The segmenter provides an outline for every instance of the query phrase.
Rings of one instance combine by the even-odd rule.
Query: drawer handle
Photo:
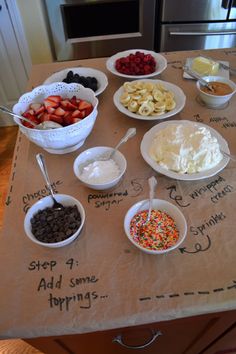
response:
[[[141,345],[133,346],[128,345],[123,342],[122,336],[121,334],[116,336],[112,341],[113,342],[119,343],[122,346],[129,349],[142,349],[147,347],[153,343],[157,338],[159,336],[163,334],[159,331],[157,331],[151,330],[152,338],[147,342]]]

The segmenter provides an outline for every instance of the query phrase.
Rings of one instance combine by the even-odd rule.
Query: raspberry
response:
[[[135,54],[130,53],[127,57],[123,57],[116,60],[115,65],[116,70],[121,73],[129,75],[145,75],[150,74],[154,72],[156,67],[156,62],[154,58],[151,54],[146,54],[142,52],[136,50]]]

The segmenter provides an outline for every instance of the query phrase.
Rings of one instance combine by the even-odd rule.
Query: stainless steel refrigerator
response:
[[[155,50],[159,52],[166,51],[191,50],[198,49],[232,48],[236,46],[236,0],[163,0],[158,2],[155,35]]]

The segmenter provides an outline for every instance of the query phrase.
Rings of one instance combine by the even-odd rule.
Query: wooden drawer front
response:
[[[161,354],[178,354],[187,353],[193,343],[200,340],[201,334],[211,327],[212,318],[198,317],[193,319],[186,319],[174,321],[170,321],[157,324],[153,324],[123,329],[119,329],[108,331],[85,334],[33,339],[27,341],[32,345],[41,350],[46,354],[112,354],[140,353]],[[150,341],[152,337],[151,331],[161,331],[162,335],[157,337],[155,341],[144,349],[137,349],[137,350],[126,348],[119,344],[113,342],[113,339],[119,335],[122,335],[122,340],[126,345],[135,346],[144,344]]]
[[[236,324],[235,322],[234,326],[221,337],[211,346],[210,346],[208,350],[204,351],[204,354],[236,354]]]

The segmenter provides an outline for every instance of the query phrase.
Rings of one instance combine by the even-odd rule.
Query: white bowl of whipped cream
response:
[[[229,153],[227,141],[213,128],[204,124],[185,120],[181,121],[174,120],[160,123],[149,130],[144,136],[141,143],[141,153],[144,159],[154,170],[171,178],[182,180],[196,180],[206,178],[213,176],[224,168],[230,160],[220,152],[222,151]]]
[[[103,190],[108,189],[113,187],[120,181],[126,170],[127,164],[126,160],[123,154],[118,150],[113,154],[111,158],[103,159],[105,156],[109,157],[109,153],[111,153],[114,149],[110,147],[101,146],[97,146],[83,151],[75,160],[73,166],[74,173],[81,182],[90,188],[97,190]]]

